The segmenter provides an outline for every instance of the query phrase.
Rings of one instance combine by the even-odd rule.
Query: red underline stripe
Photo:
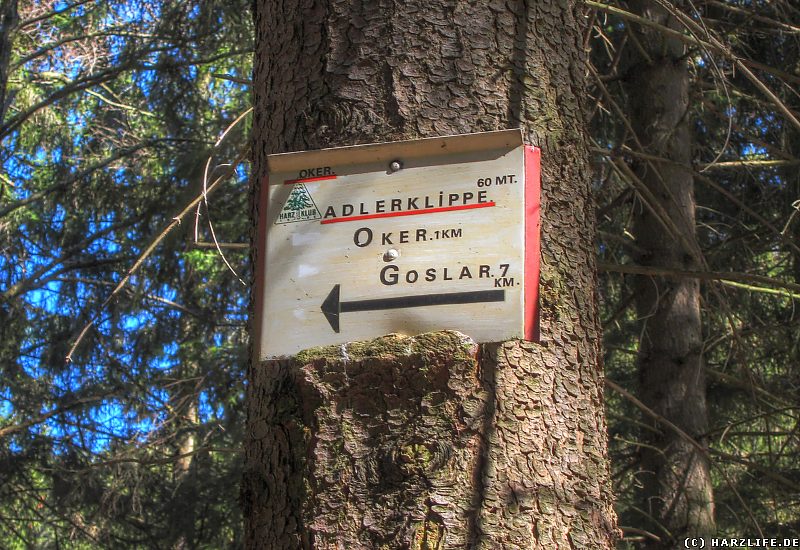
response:
[[[466,205],[462,205],[446,207],[432,208],[420,210],[381,213],[346,217],[325,219],[320,221],[321,224],[326,224],[371,219],[392,217],[418,215],[479,208],[492,207],[496,206],[495,202],[491,202]]]
[[[325,176],[313,177],[307,178],[303,178],[287,180],[284,181],[284,185],[288,185],[300,183],[319,181],[326,180],[336,179],[338,175],[327,175]]]

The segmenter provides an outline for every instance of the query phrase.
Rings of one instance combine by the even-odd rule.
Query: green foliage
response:
[[[206,160],[213,154],[211,167],[230,161],[246,142],[247,122],[234,129],[223,143],[214,148],[218,136],[249,104],[247,88],[214,75],[230,75],[240,79],[249,73],[252,32],[247,2],[142,2],[22,3],[9,63],[9,107],[1,126],[3,175],[0,185],[0,473],[0,544],[3,548],[240,547],[240,512],[237,506],[241,434],[246,305],[244,289],[215,253],[194,249],[195,227],[184,227],[151,254],[123,292],[101,306],[140,253],[174,215],[200,192]],[[243,166],[222,192],[202,206],[196,233],[199,240],[209,240],[209,215],[220,240],[246,242],[246,170]],[[95,324],[73,354],[70,349],[88,320]],[[245,255],[235,250],[228,261],[245,270]]]

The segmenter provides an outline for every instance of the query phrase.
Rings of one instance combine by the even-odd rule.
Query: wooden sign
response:
[[[273,155],[268,157],[269,173],[261,188],[256,299],[257,357],[262,360],[295,354],[305,348],[368,339],[391,333],[417,334],[437,330],[459,330],[481,343],[517,338],[536,339],[539,262],[539,150],[523,144],[520,130],[501,131]]]

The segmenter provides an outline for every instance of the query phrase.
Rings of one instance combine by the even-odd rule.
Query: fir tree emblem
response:
[[[322,217],[320,212],[304,184],[300,183],[294,185],[292,190],[288,198],[275,223],[282,224],[308,220],[316,220]]]

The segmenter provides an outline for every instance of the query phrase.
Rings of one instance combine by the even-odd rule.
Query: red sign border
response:
[[[535,146],[524,145],[525,194],[525,243],[524,248],[525,252],[524,313],[524,323],[523,332],[525,340],[539,342],[540,336],[539,289],[541,248],[540,244],[541,210],[541,150]]]

